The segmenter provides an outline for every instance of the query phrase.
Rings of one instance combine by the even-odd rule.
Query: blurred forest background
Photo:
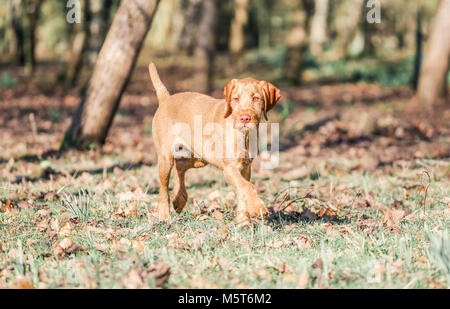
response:
[[[58,121],[66,106],[74,116],[60,147],[85,147],[104,143],[124,93],[139,96],[140,100],[146,100],[143,95],[153,95],[146,69],[149,61],[154,60],[161,70],[163,78],[171,91],[193,90],[221,97],[221,88],[232,78],[251,76],[270,81],[284,89],[285,114],[292,107],[303,103],[329,106],[344,102],[397,95],[410,98],[408,105],[427,115],[443,102],[447,103],[450,40],[449,33],[449,0],[380,1],[352,0],[299,0],[293,1],[255,0],[167,0],[157,1],[73,0],[67,1],[45,0],[7,0],[0,3],[0,84],[3,105],[10,98],[19,95],[49,94],[59,98],[60,106],[51,110],[51,119]]]

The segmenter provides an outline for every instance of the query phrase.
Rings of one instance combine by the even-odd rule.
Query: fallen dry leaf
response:
[[[375,265],[373,269],[372,270],[372,278],[376,280],[380,280],[386,271],[386,265],[384,261]]]
[[[147,269],[146,273],[147,275],[152,277],[155,281],[156,286],[159,287],[165,284],[168,280],[171,274],[169,266],[163,261],[162,260],[158,260],[152,266]]]
[[[90,276],[86,274],[85,273],[82,277],[82,281],[88,290],[89,289],[97,289],[98,285],[97,281],[93,278]]]
[[[300,236],[300,237],[293,239],[298,248],[298,249],[302,250],[307,249],[312,247],[312,240],[305,238],[307,237]]]
[[[122,282],[125,287],[129,289],[137,289],[146,288],[145,284],[150,278],[154,280],[157,287],[161,287],[163,285],[168,281],[170,274],[170,269],[164,261],[158,260],[151,266],[144,269],[138,266],[135,266],[128,271],[122,278]]]
[[[362,230],[366,232],[371,233],[375,231],[380,225],[380,224],[377,220],[373,219],[367,219],[359,222],[358,223],[358,227]]]
[[[68,237],[67,237],[63,239],[59,244],[60,247],[64,250],[68,249],[69,248],[73,245],[73,241]]]
[[[1,212],[6,212],[4,213],[10,214],[12,211],[12,202],[11,200],[7,200],[5,204],[0,206],[3,206],[0,209]]]
[[[58,196],[55,191],[52,191],[45,193],[43,197],[44,200],[47,201],[54,201]]]
[[[60,228],[58,232],[59,236],[64,237],[66,237],[72,234],[72,230],[71,226],[69,222],[67,222]]]
[[[417,261],[417,262],[422,264],[424,265],[428,265],[428,263],[429,263],[427,258],[424,256],[422,256],[418,258]]]
[[[103,252],[106,252],[108,248],[107,245],[104,244],[94,243],[93,246],[96,250]]]
[[[412,211],[408,209],[406,210],[401,210],[385,208],[383,209],[384,215],[384,219],[382,220],[382,224],[392,231],[397,231],[400,229],[399,224],[403,219],[412,213]]]
[[[305,271],[300,275],[297,287],[297,289],[306,289],[308,287],[309,275],[307,271]]]
[[[50,222],[50,228],[57,233],[58,233],[59,229],[59,222],[58,218],[53,218]]]
[[[150,197],[146,194],[143,192],[141,188],[137,188],[137,189],[133,191],[123,192],[118,194],[117,196],[121,202],[126,201],[137,201],[150,202]]]
[[[32,283],[23,275],[21,275],[15,279],[10,283],[9,288],[14,289],[34,289],[34,287]]]
[[[168,244],[167,246],[175,249],[185,250],[189,250],[190,248],[190,246],[184,242],[184,241],[177,233],[173,233],[168,235],[167,234]]]
[[[33,207],[34,203],[34,201],[30,199],[28,200],[19,201],[17,204],[17,208],[18,207],[21,209],[29,209]]]
[[[324,266],[322,259],[318,258],[312,265],[312,268],[317,269],[323,270],[323,266]]]
[[[116,217],[120,217],[124,218],[131,217],[137,217],[137,204],[135,203],[131,203],[125,208],[119,207],[118,211],[115,214]]]
[[[51,211],[46,209],[41,209],[37,211],[37,213],[40,217],[44,218],[45,217],[49,217],[51,213]]]
[[[126,253],[131,246],[132,244],[130,240],[125,238],[121,238],[119,241],[115,240],[113,240],[113,245],[112,247],[116,249],[118,251],[124,253]]]
[[[401,273],[403,265],[403,261],[401,259],[397,259],[395,262],[391,262],[390,265],[390,271],[392,275],[397,275]]]
[[[392,207],[395,208],[401,208],[403,205],[403,201],[398,200],[394,200],[392,203]]]
[[[131,269],[122,277],[122,282],[126,289],[138,289],[142,288],[144,283],[141,272],[141,271],[135,267]]]
[[[145,249],[146,245],[145,247],[145,242],[141,240],[133,240],[131,241],[132,243],[132,247],[136,250],[140,252],[141,252]]]
[[[125,210],[125,215],[128,217],[137,217],[137,204],[135,203],[130,203],[126,209]]]
[[[211,214],[212,217],[216,219],[215,220],[219,223],[223,224],[224,222],[224,218],[223,214],[219,211],[218,210],[214,210]]]

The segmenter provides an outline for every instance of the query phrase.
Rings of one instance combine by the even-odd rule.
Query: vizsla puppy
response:
[[[160,219],[167,219],[170,214],[169,181],[171,170],[175,168],[173,206],[177,212],[181,213],[186,204],[188,197],[185,186],[185,172],[192,168],[202,168],[209,164],[223,170],[227,181],[237,190],[237,203],[236,218],[239,224],[247,224],[252,217],[257,218],[267,215],[267,209],[250,181],[252,160],[251,145],[251,136],[258,136],[259,123],[263,115],[267,119],[266,113],[271,110],[280,99],[280,90],[270,83],[249,78],[239,80],[234,79],[227,84],[224,91],[225,99],[220,100],[199,93],[187,92],[170,95],[160,78],[154,64],[150,63],[149,72],[160,103],[153,120],[152,133],[158,157],[158,167],[161,186],[158,199],[157,210]]]

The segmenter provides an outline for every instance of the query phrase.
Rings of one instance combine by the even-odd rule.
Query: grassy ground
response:
[[[284,100],[270,118],[281,125],[280,164],[275,170],[263,171],[255,161],[252,181],[274,214],[264,222],[256,222],[253,228],[237,228],[234,223],[235,195],[220,171],[210,168],[188,172],[187,180],[190,199],[184,214],[160,223],[154,215],[158,186],[150,124],[156,105],[150,90],[139,92],[127,91],[104,149],[85,152],[71,151],[62,154],[54,153],[79,99],[76,95],[56,90],[50,93],[29,89],[2,90],[5,99],[0,108],[0,287],[83,288],[162,287],[175,288],[448,288],[450,283],[450,251],[448,238],[450,213],[450,144],[449,111],[444,108],[436,119],[415,120],[404,111],[411,93],[404,89],[386,89],[366,84],[347,84],[332,86],[282,89]],[[90,197],[87,212],[68,208],[63,199],[66,194],[76,194],[85,189]]]

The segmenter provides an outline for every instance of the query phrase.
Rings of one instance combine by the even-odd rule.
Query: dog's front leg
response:
[[[236,217],[237,221],[241,224],[244,224],[248,222],[250,218],[261,218],[261,216],[266,216],[268,212],[266,207],[264,203],[258,196],[257,192],[251,182],[246,179],[242,176],[241,171],[237,168],[233,166],[229,166],[224,168],[224,173],[226,178],[228,182],[234,186],[237,192],[238,198],[238,203]]]

